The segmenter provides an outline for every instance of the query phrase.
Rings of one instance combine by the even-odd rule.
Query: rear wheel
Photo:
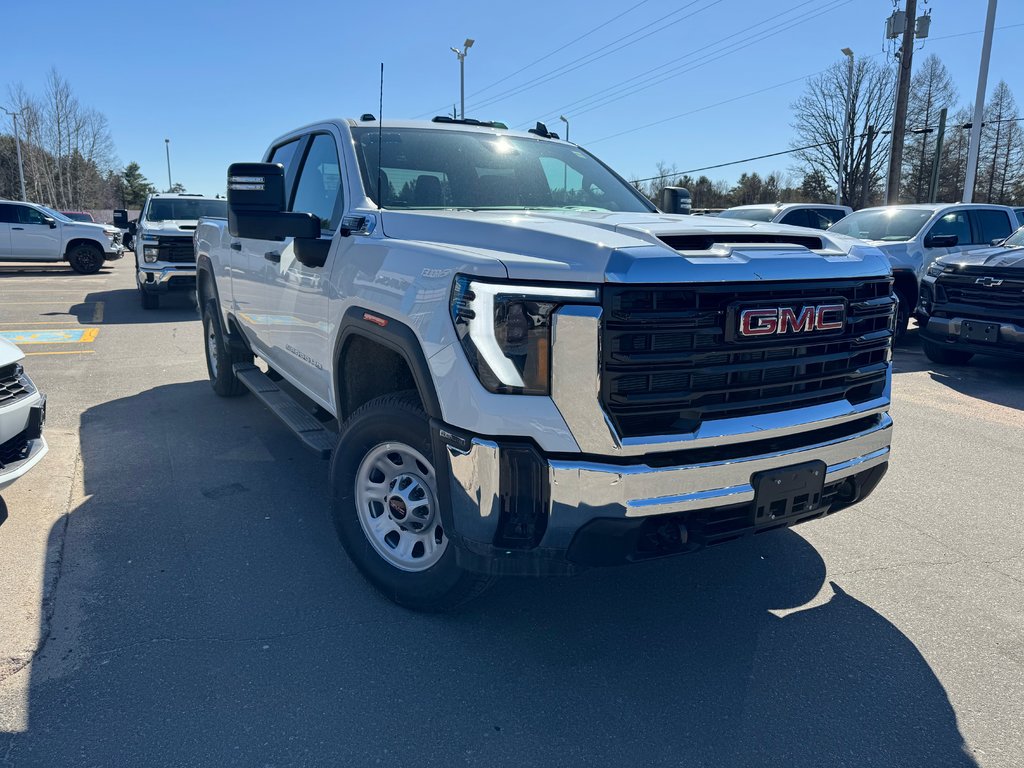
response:
[[[240,395],[246,391],[244,386],[234,373],[233,365],[252,362],[252,354],[243,351],[233,344],[224,332],[220,317],[220,312],[215,299],[209,299],[204,306],[203,319],[204,345],[209,376],[212,387],[217,394],[224,397],[232,397]]]
[[[103,264],[104,259],[103,254],[98,246],[83,243],[73,247],[67,254],[67,259],[73,270],[80,274],[93,274],[99,271]]]
[[[925,354],[931,361],[942,364],[957,365],[962,365],[968,363],[975,353],[955,349],[928,341],[923,341],[922,344]]]
[[[331,464],[332,496],[332,516],[340,539],[349,556],[365,577],[390,600],[410,609],[434,612],[452,610],[482,593],[493,581],[492,577],[460,569],[442,521],[427,418],[414,391],[379,397],[363,406],[344,423]]]

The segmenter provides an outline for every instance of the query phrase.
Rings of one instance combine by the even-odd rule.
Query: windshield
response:
[[[830,227],[828,231],[866,240],[900,242],[912,239],[932,216],[933,211],[925,209],[882,208],[855,212]]]
[[[1024,227],[1021,227],[1007,238],[1002,244],[1003,246],[1012,247],[1024,247]]]
[[[38,209],[58,220],[67,223],[72,222],[72,220],[67,216],[55,210],[43,205],[37,205]]]
[[[749,208],[747,209],[729,209],[717,214],[721,218],[731,218],[749,220],[753,221],[768,222],[772,220],[776,214],[775,208]]]
[[[654,208],[639,193],[591,155],[574,146],[556,141],[486,133],[408,128],[385,129],[380,153],[383,200],[378,199],[378,128],[354,128],[353,134],[365,188],[373,201],[385,208],[414,209],[559,209],[628,212],[654,212]]]
[[[227,218],[227,200],[194,199],[180,198],[159,198],[151,200],[146,212],[145,220],[155,222],[170,220],[197,220],[201,217],[222,218]]]

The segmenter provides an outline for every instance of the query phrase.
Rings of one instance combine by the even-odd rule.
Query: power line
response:
[[[590,64],[663,31],[697,14],[725,1],[723,0],[712,0],[708,4],[682,17],[663,25],[652,31],[603,51],[593,51],[562,66],[545,75],[525,82],[473,105],[473,108],[478,110],[491,105],[507,97],[516,95],[563,76],[582,67]],[[703,0],[691,0],[691,2],[672,12],[623,36],[624,40],[669,18],[695,5]]]
[[[673,67],[677,63],[693,58],[696,54],[716,47],[727,41],[745,34],[759,27],[779,19],[804,6],[819,2],[819,0],[804,0],[790,8],[727,36],[708,43],[702,47],[633,76],[582,98],[548,111],[536,119],[543,120],[549,115],[564,114],[571,110],[576,115],[583,114],[603,104],[587,105],[588,101],[610,103],[622,97],[608,98],[616,93],[625,91],[627,95],[639,92],[715,59],[704,56],[695,61]],[[629,84],[654,74],[660,70],[666,70],[655,76],[660,78],[639,88],[635,88]],[[529,125],[536,121],[526,121],[520,125]],[[684,71],[667,76],[669,72],[675,72],[680,69]],[[744,40],[741,44],[746,45],[752,41]],[[720,51],[716,51],[716,58],[719,57]],[[762,30],[758,34],[762,34],[769,30]],[[812,17],[805,17],[800,23]],[[779,26],[791,22],[782,22]],[[586,104],[585,109],[579,109]]]
[[[651,0],[642,0],[626,10],[614,16],[579,36],[509,74],[470,94],[470,98],[480,94],[540,63],[582,40],[622,17],[631,13]],[[416,115],[413,119],[437,114],[443,110],[448,109],[446,105],[437,110],[433,110]]]

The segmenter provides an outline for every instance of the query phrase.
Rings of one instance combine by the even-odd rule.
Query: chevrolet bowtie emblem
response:
[[[986,287],[995,287],[1001,285],[1004,281],[1001,279],[997,279],[990,277],[986,276],[986,277],[977,278],[975,281],[976,284],[982,285]]]

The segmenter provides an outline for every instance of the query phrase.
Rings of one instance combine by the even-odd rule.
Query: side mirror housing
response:
[[[294,254],[298,262],[309,268],[322,268],[326,262],[331,244],[331,240],[298,237],[293,240]]]
[[[129,234],[133,236],[137,234],[138,224],[137,220],[133,220],[127,223],[126,228]]]
[[[309,213],[297,213],[285,211],[285,179],[283,165],[268,163],[233,163],[228,170],[227,198],[229,235],[236,237],[280,241],[289,237],[300,238],[320,238],[320,219]]]
[[[49,228],[53,229],[57,227],[57,223],[55,219],[49,216],[44,216],[44,221],[48,224]]]
[[[1005,239],[1006,238],[994,238],[994,239],[990,241],[990,245],[994,246],[998,246],[1002,245]]]
[[[924,246],[930,248],[947,248],[956,246],[959,241],[958,235],[951,234],[945,235],[930,235],[925,238],[924,242]]]
[[[128,211],[125,209],[113,209],[113,225],[120,229],[128,229]]]

